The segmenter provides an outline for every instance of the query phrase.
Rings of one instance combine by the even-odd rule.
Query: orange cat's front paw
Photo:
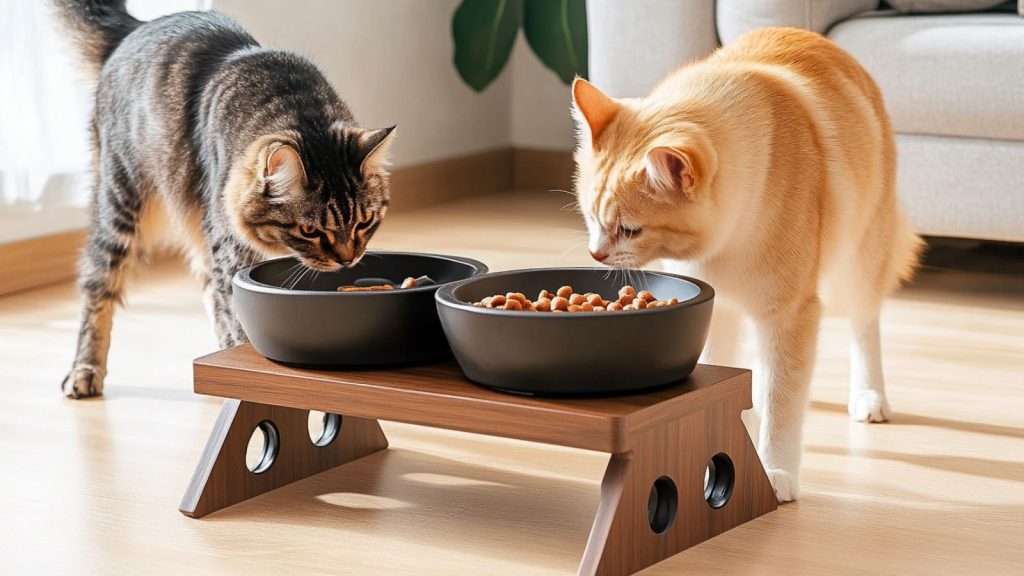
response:
[[[891,412],[886,399],[884,395],[875,390],[863,390],[854,395],[850,399],[848,409],[851,418],[856,421],[867,422],[884,422],[888,420]]]
[[[76,365],[64,379],[61,386],[62,391],[67,398],[78,399],[101,395],[103,390],[103,383],[104,375],[102,371],[95,367],[90,365]]]
[[[777,498],[780,503],[792,501],[798,498],[799,494],[799,481],[797,475],[782,469],[774,468],[767,468],[766,472],[775,492]]]

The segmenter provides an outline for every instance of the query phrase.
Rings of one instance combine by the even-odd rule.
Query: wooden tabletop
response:
[[[743,394],[749,402],[751,377],[748,370],[699,364],[691,376],[675,385],[645,393],[601,398],[540,398],[496,392],[468,381],[454,361],[392,369],[325,370],[296,368],[269,361],[247,344],[201,357],[194,362],[194,388],[197,393],[274,405],[409,423],[614,453],[629,451],[633,434],[652,424],[687,413],[731,395]]]

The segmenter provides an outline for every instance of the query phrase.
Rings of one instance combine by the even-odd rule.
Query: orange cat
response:
[[[898,206],[895,186],[896,154],[890,124],[879,90],[864,69],[848,54],[820,35],[796,29],[763,29],[748,34],[703,60],[675,70],[645,98],[613,100],[582,79],[573,84],[574,110],[579,126],[577,193],[590,235],[590,250],[595,259],[611,266],[636,267],[658,258],[667,259],[672,269],[707,280],[718,292],[714,321],[704,358],[717,363],[733,363],[741,313],[752,321],[760,355],[754,375],[754,416],[746,419],[780,502],[797,498],[801,446],[801,430],[814,360],[822,299],[846,311],[852,321],[853,337],[849,411],[856,420],[884,421],[889,410],[884,393],[879,335],[879,312],[883,298],[913,273],[920,243]]]

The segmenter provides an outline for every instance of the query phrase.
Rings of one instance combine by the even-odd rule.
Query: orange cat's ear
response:
[[[603,93],[589,82],[581,78],[576,78],[573,83],[572,90],[574,106],[585,122],[589,129],[592,145],[595,145],[601,134],[614,118],[621,108],[620,104]]]
[[[644,162],[647,179],[650,186],[665,193],[670,193],[682,192],[687,198],[692,198],[694,194],[698,175],[693,155],[687,151],[665,146],[659,146],[647,151]]]

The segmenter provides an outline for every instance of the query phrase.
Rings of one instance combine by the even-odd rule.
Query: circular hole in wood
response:
[[[313,444],[319,447],[323,447],[328,445],[335,440],[340,430],[342,418],[339,414],[327,413],[320,411],[313,410],[309,411],[308,422],[309,437]]]
[[[248,443],[246,451],[246,464],[251,473],[262,474],[271,468],[279,451],[279,439],[278,432],[273,423],[268,420],[262,420],[254,429]]]
[[[705,499],[711,507],[717,509],[723,507],[731,497],[735,481],[735,469],[731,459],[726,453],[718,453],[711,458],[705,471],[704,490]]]
[[[653,532],[660,534],[666,532],[674,520],[676,515],[678,504],[678,492],[675,484],[668,476],[661,476],[653,483],[648,500],[648,523]]]

